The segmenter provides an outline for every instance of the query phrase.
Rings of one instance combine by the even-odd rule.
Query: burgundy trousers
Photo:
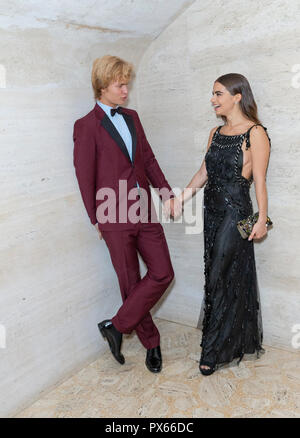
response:
[[[161,223],[144,223],[140,222],[135,224],[133,230],[119,231],[102,231],[102,235],[109,250],[112,262],[118,277],[123,303],[116,314],[111,320],[116,329],[122,333],[130,334],[134,329],[141,342],[146,349],[157,347],[160,343],[160,334],[151,317],[150,310],[161,297],[173,279],[174,275],[168,247]],[[147,267],[147,274],[141,279],[139,266],[138,253],[140,254]]]

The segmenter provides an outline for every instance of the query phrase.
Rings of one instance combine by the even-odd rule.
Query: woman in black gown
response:
[[[253,239],[260,239],[266,235],[267,203],[266,175],[270,152],[270,140],[265,128],[261,124],[258,118],[256,104],[249,84],[246,78],[239,74],[228,74],[218,78],[215,82],[211,101],[217,116],[221,116],[225,123],[211,131],[205,156],[200,169],[194,176],[188,186],[189,190],[184,190],[175,202],[182,204],[204,185],[204,251],[205,283],[204,314],[201,346],[202,350],[199,367],[202,374],[209,375],[222,365],[228,364],[235,359],[241,360],[245,354],[264,353],[262,346],[263,335],[260,302],[258,292]],[[237,228],[237,222],[254,213],[249,191],[252,181],[254,181],[259,214],[259,218],[249,238],[243,240]]]

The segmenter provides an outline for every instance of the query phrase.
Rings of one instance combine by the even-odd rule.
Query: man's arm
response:
[[[85,123],[79,120],[77,120],[74,125],[73,137],[74,145],[73,161],[80,190],[83,201],[91,222],[94,226],[97,222],[96,213],[96,147],[95,140],[91,131]]]
[[[159,165],[157,161],[150,145],[147,139],[143,128],[141,122],[137,113],[136,112],[137,123],[138,121],[139,128],[142,134],[142,143],[144,159],[144,165],[146,174],[152,186],[160,190],[160,197],[162,200],[164,202],[171,198],[176,197],[166,179],[164,174]]]

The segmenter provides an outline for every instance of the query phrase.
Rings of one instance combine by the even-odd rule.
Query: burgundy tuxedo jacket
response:
[[[126,108],[122,108],[122,114],[126,122],[132,137],[132,162],[125,144],[117,130],[100,106],[96,103],[94,108],[85,116],[75,122],[73,131],[74,149],[73,161],[81,195],[92,225],[98,222],[99,230],[116,230],[129,229],[134,226],[128,214],[127,214],[132,204],[137,203],[138,198],[128,199],[129,190],[136,188],[138,194],[137,184],[147,192],[148,219],[152,215],[152,221],[158,221],[153,212],[154,207],[149,186],[149,181],[154,188],[163,189],[159,197],[164,201],[174,195],[161,169],[147,140],[137,112]],[[116,214],[112,220],[109,216],[104,219],[100,218],[97,210],[103,202],[107,201],[107,197],[99,197],[98,190],[104,188],[112,189],[116,195]],[[127,189],[126,194],[123,189],[119,194],[119,180],[126,181]],[[121,208],[127,212],[124,218],[124,211],[120,212]]]

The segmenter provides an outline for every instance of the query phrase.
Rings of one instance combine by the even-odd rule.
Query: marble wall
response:
[[[73,146],[72,135],[74,121],[91,110],[94,105],[92,90],[90,84],[90,73],[92,60],[100,55],[112,52],[122,55],[135,62],[143,49],[143,43],[122,38],[113,43],[107,35],[101,35],[103,44],[99,45],[99,33],[90,30],[66,29],[58,24],[50,28],[18,30],[9,28],[1,31],[2,53],[6,69],[6,88],[2,89],[0,115],[1,120],[2,182],[1,211],[1,300],[0,323],[6,327],[6,349],[0,349],[0,373],[2,377],[0,385],[0,415],[20,406],[62,378],[95,358],[106,345],[100,341],[97,323],[113,312],[120,304],[117,281],[104,244],[98,240],[96,230],[91,226],[80,196],[73,168]]]
[[[272,149],[267,178],[269,201],[269,214],[275,225],[263,242],[255,243],[255,249],[264,327],[264,342],[269,345],[295,350],[292,345],[293,327],[300,322],[299,239],[299,157],[299,141],[300,135],[299,114],[300,96],[299,63],[300,57],[299,2],[278,0],[266,1],[217,0],[208,3],[198,0],[162,33],[145,52],[138,71],[138,108],[149,139],[173,187],[184,187],[202,164],[210,130],[223,122],[216,119],[210,104],[211,93],[214,80],[223,73],[236,72],[244,74],[250,80],[259,110],[259,114],[272,140]],[[203,241],[202,227],[196,229],[197,234],[186,234],[186,223],[165,224],[175,272],[175,285],[157,308],[156,315],[162,318],[195,326],[199,324],[204,282]],[[257,206],[254,187],[252,183],[251,195],[256,212]],[[197,195],[197,200],[202,206],[203,189]]]

